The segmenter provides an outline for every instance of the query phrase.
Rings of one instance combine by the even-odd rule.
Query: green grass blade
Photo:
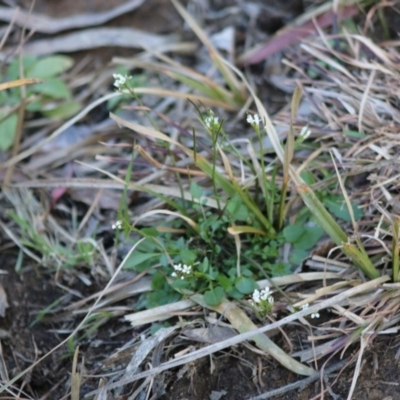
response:
[[[300,185],[297,189],[305,204],[309,210],[313,215],[319,224],[331,238],[335,244],[342,247],[343,251],[357,267],[361,269],[370,279],[374,279],[380,276],[378,272],[372,263],[360,242],[357,247],[353,244],[350,244],[347,236],[331,215],[309,187],[306,185]]]

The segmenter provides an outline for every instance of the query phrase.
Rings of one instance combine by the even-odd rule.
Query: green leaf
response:
[[[204,295],[204,299],[207,304],[211,306],[213,306],[218,305],[221,301],[224,295],[224,291],[223,288],[219,286],[205,292]]]
[[[69,57],[59,55],[55,55],[40,59],[35,63],[28,68],[26,72],[26,77],[31,77],[35,78],[46,79],[54,77],[68,70],[73,64],[73,59]]]
[[[326,209],[317,196],[311,189],[311,188],[304,184],[305,185],[298,186],[297,189],[305,204],[308,209],[312,214],[318,223],[325,231],[337,245],[342,245],[342,243],[347,242],[347,235],[335,220],[332,216]]]
[[[351,222],[351,218],[346,204],[342,196],[331,196],[328,198],[324,199],[324,202],[329,211],[333,214],[338,218],[343,220],[347,222]],[[351,203],[354,215],[355,221],[360,220],[363,214],[361,209],[353,202]]]
[[[242,276],[236,279],[235,286],[238,291],[243,294],[249,294],[254,292],[254,290],[258,288],[258,287],[257,283],[251,278],[247,278]]]
[[[311,185],[315,183],[315,179],[313,175],[313,174],[308,171],[303,171],[300,175],[303,180],[309,185]]]
[[[180,250],[180,255],[181,259],[184,264],[192,265],[196,260],[197,256],[196,253],[188,249],[184,249]]]
[[[17,126],[18,118],[17,114],[13,113],[6,118],[0,122],[0,150],[4,151],[9,149],[13,143]],[[0,117],[1,120],[1,114]]]
[[[190,289],[191,285],[191,281],[184,279],[174,279],[176,280],[172,281],[171,286],[173,288],[179,292],[187,291],[187,289]]]
[[[195,199],[199,199],[202,197],[203,193],[202,189],[196,182],[192,181],[190,185],[190,192],[193,198]]]
[[[294,225],[289,225],[284,228],[283,230],[283,234],[286,241],[290,243],[293,243],[300,239],[300,237],[304,234],[305,230],[305,229],[304,225],[296,224],[292,224]]]
[[[227,295],[230,297],[238,300],[243,298],[244,295],[234,287],[230,288],[232,289],[226,291]]]
[[[209,267],[209,261],[208,257],[205,257],[202,262],[203,263],[199,264],[197,268],[198,268],[199,272],[207,273],[206,272],[208,271]]]
[[[291,274],[292,272],[291,267],[289,263],[285,263],[281,262],[281,263],[274,264],[271,268],[271,272],[273,277],[281,276],[285,276]]]
[[[161,290],[163,289],[166,282],[166,279],[164,275],[158,271],[157,271],[153,277],[152,276],[151,286],[153,290]]]
[[[152,227],[148,227],[146,228],[142,228],[140,231],[143,236],[148,237],[158,237],[159,235],[159,233],[157,229]]]
[[[225,291],[228,291],[232,289],[232,282],[229,278],[222,274],[219,274],[216,279],[221,286]]]
[[[358,131],[350,130],[343,130],[343,134],[350,137],[357,139],[361,139],[366,137],[367,136],[363,133]]]
[[[54,107],[44,110],[42,110],[43,115],[50,118],[55,118],[62,119],[70,117],[80,111],[81,107],[79,103],[73,100],[71,100],[63,103]]]
[[[234,196],[234,197],[230,199],[227,201],[226,210],[233,218],[233,221],[247,221],[247,220],[249,216],[249,211],[239,196]]]
[[[107,101],[107,110],[110,111],[116,112],[118,111],[117,108],[121,106],[130,102],[131,102],[132,98],[132,96],[130,95],[122,95],[118,96],[112,98]]]
[[[20,96],[20,92],[16,90],[14,90],[15,88],[10,90],[4,91],[0,91],[0,106],[3,106],[11,108],[19,105],[21,101]],[[3,112],[4,114],[5,112],[5,108]],[[0,74],[0,78],[1,80],[1,76]]]
[[[26,110],[32,112],[41,112],[44,107],[45,103],[46,102],[42,99],[38,100],[36,100],[28,103],[26,106]]]
[[[160,290],[152,292],[149,293],[147,298],[146,307],[147,309],[152,308],[163,305],[172,303],[178,301],[182,298],[182,295],[175,291],[172,291],[172,289],[168,290],[164,289],[166,290]]]
[[[160,256],[159,261],[162,267],[166,267],[170,266],[170,261],[166,254],[164,253]]]
[[[16,80],[20,78],[20,61],[19,57],[16,57],[10,64],[7,69],[7,76],[8,80]],[[37,57],[35,56],[26,56],[22,58],[22,62],[23,68],[26,76],[26,71],[31,67],[37,62]]]
[[[291,252],[289,257],[289,261],[293,264],[297,266],[298,266],[310,255],[309,251],[294,248]]]
[[[56,99],[67,99],[71,97],[71,93],[69,89],[65,83],[61,80],[57,78],[52,78],[45,81],[45,82],[33,85],[29,89],[29,93],[36,93],[40,94]]]
[[[205,275],[211,280],[216,280],[217,276],[218,276],[218,272],[217,270],[213,268],[209,268],[208,273]]]
[[[241,268],[241,275],[245,277],[251,277],[253,276],[253,272],[250,270],[248,265],[242,265]]]
[[[177,240],[176,240],[174,244],[176,249],[186,249],[187,246],[184,238],[182,237],[181,237]]]
[[[307,250],[312,248],[324,234],[324,230],[319,226],[317,225],[313,225],[315,226],[305,226],[304,228],[304,232],[298,240],[293,243],[294,248],[303,250]]]
[[[143,253],[138,251],[134,251],[124,265],[124,269],[133,269],[137,271],[139,271],[147,268],[147,267],[152,264],[148,261],[158,258],[160,255],[159,253]]]

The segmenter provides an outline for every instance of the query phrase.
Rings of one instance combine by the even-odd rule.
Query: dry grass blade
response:
[[[149,62],[145,62],[139,59],[129,60],[115,58],[114,62],[133,68],[139,68],[169,76],[173,79],[204,94],[209,100],[204,103],[212,107],[213,103],[210,100],[220,100],[220,104],[222,108],[231,109],[236,109],[238,105],[231,92],[222,85],[216,83],[213,79],[194,70],[188,67],[186,67],[175,62],[163,54],[152,49],[146,47],[147,53],[154,54],[154,56],[163,61],[165,63]],[[171,91],[171,97],[176,97]],[[226,102],[225,106],[221,105]]]
[[[372,290],[391,279],[386,275],[379,278],[356,286],[330,298],[314,305],[306,309],[290,315],[280,320],[252,331],[240,334],[234,337],[192,352],[175,360],[164,363],[159,366],[148,371],[142,372],[135,375],[116,384],[111,384],[107,385],[107,389],[111,389],[117,387],[122,383],[126,383],[133,382],[146,377],[157,374],[163,371],[179,366],[229,347],[247,340],[252,340],[253,336],[260,333],[264,333],[285,325],[300,318],[323,309],[329,308],[338,303],[351,297],[364,292]],[[92,396],[99,391],[92,391],[84,397]]]
[[[183,219],[187,224],[193,228],[193,229],[198,230],[198,224],[190,218],[187,217],[177,212],[166,210],[161,210],[163,209],[158,210],[156,209],[143,214],[135,219],[135,224],[136,224],[141,220],[148,217],[159,214],[174,216],[178,218]]]
[[[229,102],[213,99],[206,96],[198,95],[199,94],[182,93],[175,91],[157,88],[135,88],[134,90],[135,94],[149,94],[158,96],[164,98],[168,97],[189,100],[195,103],[202,104],[211,107],[219,107],[228,110],[233,111],[238,108],[234,105],[230,104]]]
[[[206,34],[192,17],[182,6],[177,0],[171,0],[174,5],[178,11],[184,19],[206,47],[209,53],[211,58],[219,70],[226,80],[227,83],[231,90],[234,94],[237,102],[244,102],[246,98],[246,94],[244,92],[242,84],[237,80],[235,76],[232,72],[226,65],[223,58],[214,46],[211,41]]]
[[[7,225],[0,220],[0,226],[5,233],[13,242],[17,246],[29,257],[33,260],[38,264],[40,264],[42,260],[33,252],[29,250],[26,246],[24,246],[20,238],[16,236],[16,235],[12,230],[7,227]]]
[[[308,273],[303,273],[292,275],[288,275],[279,277],[275,277],[267,280],[261,280],[257,282],[260,288],[271,287],[271,285],[278,286],[284,286],[299,283],[309,282],[316,281],[325,281],[331,279],[343,279],[343,276],[337,273],[329,272],[310,272]]]
[[[169,337],[180,327],[178,326],[171,326],[173,327],[163,328],[159,330],[152,336],[141,342],[139,346],[131,360],[126,368],[126,370],[122,379],[129,376],[133,374],[139,370],[140,366],[145,359],[148,354]]]
[[[40,79],[32,78],[23,78],[21,79],[16,80],[9,82],[1,83],[0,86],[0,91],[5,90],[12,88],[35,84],[44,82]]]
[[[363,335],[361,335],[361,339],[360,340],[361,346],[359,352],[355,369],[351,385],[348,395],[347,400],[351,400],[353,398],[353,394],[356,386],[357,380],[358,377],[361,371],[361,364],[362,360],[366,347],[368,343],[368,338],[367,338]]]
[[[226,204],[222,201],[218,203],[214,198],[206,197],[199,199],[193,199],[192,195],[189,191],[183,190],[183,192],[180,188],[172,187],[167,187],[160,185],[150,184],[138,185],[131,182],[127,184],[123,180],[107,171],[98,168],[92,167],[93,169],[103,173],[114,180],[110,182],[105,182],[101,180],[79,180],[71,180],[69,183],[71,187],[75,185],[82,187],[86,184],[94,183],[92,187],[103,187],[118,188],[122,189],[127,186],[128,188],[160,196],[170,196],[195,202],[200,203],[213,208],[218,209]],[[64,184],[68,186],[68,181]],[[40,186],[40,182],[36,184]],[[88,167],[92,166],[87,165]]]
[[[79,400],[80,398],[81,378],[81,373],[77,371],[77,367],[79,352],[79,346],[77,346],[75,350],[73,361],[71,377],[71,400]]]
[[[126,315],[124,317],[125,320],[130,322],[133,327],[143,325],[149,323],[166,320],[175,316],[181,311],[191,308],[196,304],[194,301],[187,299],[178,302],[157,307],[147,310]]]
[[[246,314],[244,311],[232,302],[224,299],[216,306],[210,306],[205,303],[203,296],[199,295],[195,295],[190,298],[204,307],[214,310],[225,316],[229,320],[233,327],[241,333],[255,331],[257,327]],[[314,374],[315,370],[298,362],[286,353],[270,339],[262,333],[252,336],[251,340],[254,341],[259,348],[269,354],[289,370],[300,375],[310,376]]]

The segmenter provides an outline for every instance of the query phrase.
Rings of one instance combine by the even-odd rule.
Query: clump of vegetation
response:
[[[59,55],[45,57],[27,56],[13,60],[8,66],[4,74],[0,74],[0,80],[3,82],[14,82],[23,77],[29,81],[29,77],[39,83],[32,82],[25,88],[9,86],[8,90],[0,91],[0,130],[2,133],[0,137],[0,150],[8,150],[13,143],[16,135],[18,119],[18,112],[22,107],[25,112],[36,113],[54,120],[67,118],[77,113],[81,107],[78,101],[73,98],[71,91],[62,78],[62,74],[71,68],[73,62],[71,58]]]
[[[183,295],[202,293],[207,304],[214,305],[219,304],[224,296],[239,300],[251,295],[258,287],[257,280],[291,274],[325,233],[323,226],[339,230],[339,234],[344,234],[333,220],[333,216],[349,222],[360,218],[362,214],[354,203],[346,203],[344,196],[333,195],[324,190],[305,195],[312,207],[302,209],[290,222],[285,200],[290,189],[288,178],[279,174],[279,165],[274,161],[266,165],[264,159],[262,145],[257,151],[256,146],[266,140],[267,133],[258,114],[248,115],[247,121],[255,131],[257,143],[248,142],[246,153],[229,139],[229,135],[224,131],[223,122],[210,110],[198,115],[211,143],[210,162],[200,154],[196,148],[191,149],[179,143],[173,143],[169,137],[158,131],[146,129],[146,135],[154,134],[159,146],[166,146],[173,158],[175,153],[171,146],[176,146],[190,158],[191,163],[202,171],[203,179],[190,179],[185,183],[180,179],[181,186],[178,193],[184,194],[181,199],[169,200],[159,194],[174,210],[175,216],[179,217],[167,225],[156,228],[139,229],[130,223],[127,210],[120,209],[119,227],[129,236],[132,229],[147,239],[138,245],[125,264],[125,268],[132,268],[139,272],[147,270],[153,277],[153,292],[143,294],[137,306],[138,310],[144,307],[153,307],[177,300]],[[302,150],[310,133],[305,127],[293,143],[293,149]],[[129,79],[124,78],[123,85],[117,86],[123,93],[134,92]],[[288,242],[292,249],[288,258],[283,258],[283,246]],[[241,165],[241,177],[233,169],[232,165]],[[119,123],[131,126],[129,122],[114,116]],[[325,212],[322,216],[314,212],[314,206]],[[175,268],[182,265],[188,268],[185,273]],[[305,177],[311,182],[315,181],[309,172]],[[155,209],[150,215],[165,212]],[[180,231],[184,235],[177,235],[172,231]],[[179,163],[178,155],[172,162]],[[194,144],[198,140],[194,131]],[[129,175],[126,180],[129,187]]]

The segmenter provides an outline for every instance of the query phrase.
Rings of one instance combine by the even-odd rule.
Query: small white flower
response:
[[[260,303],[260,291],[257,289],[255,289],[252,295],[253,302],[256,303]]]
[[[307,125],[305,126],[301,129],[300,136],[302,139],[303,140],[307,139],[310,136],[311,132]]]
[[[274,302],[274,300],[272,296],[270,295],[270,291],[269,287],[266,288],[261,290],[255,289],[252,295],[253,302],[257,304],[258,304],[262,301],[267,301],[271,304],[275,303]]]
[[[259,118],[258,114],[254,114],[254,116],[253,116],[250,114],[248,114],[247,117],[247,122],[252,125],[257,125],[258,127],[261,121],[260,116]]]
[[[204,122],[207,128],[210,130],[214,129],[219,126],[219,118],[217,117],[212,113],[209,113],[211,114],[204,118]]]
[[[117,221],[116,222],[116,223],[112,225],[112,229],[114,230],[117,229],[121,229],[122,227],[122,222],[123,221],[119,220]]]
[[[181,264],[177,264],[173,266],[174,270],[176,271],[180,271],[182,267]]]
[[[312,313],[311,316],[311,318],[319,318],[320,316],[320,315],[317,311],[316,313]]]
[[[303,310],[308,309],[309,308],[309,304],[307,303],[301,306],[302,311]]]
[[[186,274],[190,274],[191,272],[191,266],[185,265],[183,265],[182,269],[182,273]]]
[[[270,291],[269,287],[266,287],[266,288],[260,291],[260,296],[261,300],[267,300],[269,296]]]
[[[174,271],[171,275],[173,277],[180,277],[180,279],[184,279],[185,277],[185,275],[190,275],[192,272],[192,267],[185,264],[184,265],[180,264],[173,265]]]
[[[117,89],[121,89],[126,83],[128,79],[128,76],[126,75],[124,76],[120,74],[113,74],[114,81],[114,85]]]

